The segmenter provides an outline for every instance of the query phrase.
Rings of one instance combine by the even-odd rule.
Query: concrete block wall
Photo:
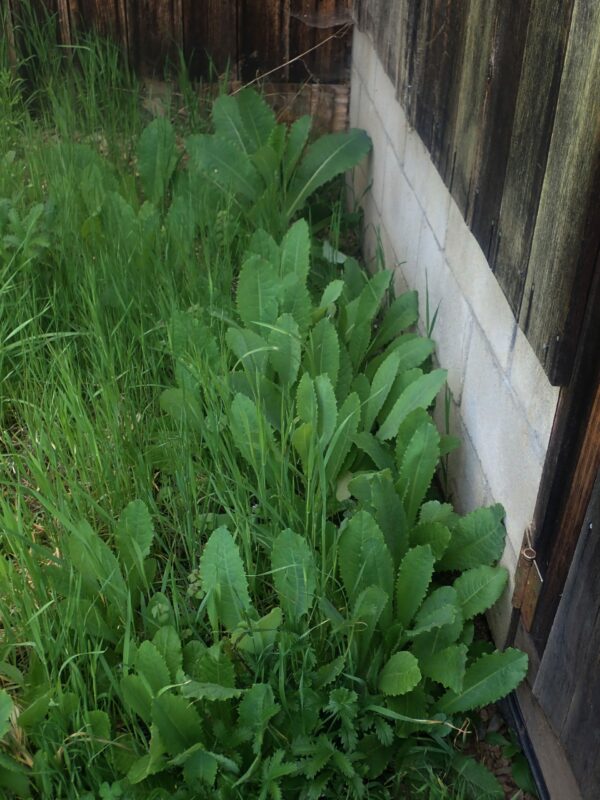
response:
[[[396,289],[418,289],[423,324],[427,295],[431,314],[439,308],[434,333],[439,364],[448,370],[448,384],[452,394],[450,431],[462,437],[462,447],[450,456],[450,488],[455,506],[462,513],[498,501],[506,508],[507,542],[503,560],[512,576],[524,533],[532,518],[558,397],[558,389],[550,385],[538,360],[520,329],[479,245],[469,229],[417,133],[411,129],[369,36],[355,28],[351,80],[350,125],[367,130],[374,144],[370,160],[355,170],[350,181],[354,197],[364,208],[366,258],[373,258],[379,242],[389,268],[394,268]],[[503,643],[509,625],[511,585],[489,617],[498,645]],[[445,410],[438,408],[436,412],[442,422]]]

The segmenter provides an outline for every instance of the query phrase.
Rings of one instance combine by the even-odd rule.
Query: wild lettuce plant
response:
[[[180,693],[193,701],[198,720],[210,720],[214,702],[226,705],[236,728],[224,733],[222,711],[205,730],[201,757],[191,752],[193,733],[176,757],[212,765],[202,778],[215,794],[266,797],[365,797],[378,786],[376,796],[393,797],[394,779],[409,767],[411,738],[423,732],[438,740],[459,729],[464,714],[504,696],[520,682],[526,671],[527,657],[518,651],[486,652],[474,640],[472,619],[495,603],[506,585],[507,571],[496,565],[504,547],[503,508],[497,505],[460,517],[449,504],[433,499],[432,486],[441,456],[457,442],[439,434],[427,410],[444,383],[445,371],[431,368],[432,341],[408,330],[416,323],[417,307],[414,292],[385,303],[391,274],[384,272],[368,277],[349,259],[342,275],[313,303],[308,288],[310,240],[307,225],[299,220],[278,244],[263,231],[256,233],[240,272],[237,290],[237,320],[229,325],[225,338],[233,356],[233,370],[220,378],[222,408],[208,408],[193,362],[179,352],[180,388],[166,392],[163,405],[179,420],[197,429],[218,428],[220,446],[236,450],[249,473],[255,499],[266,507],[249,543],[234,518],[210,535],[191,585],[211,634],[193,647],[199,661],[183,661]],[[493,778],[473,762],[468,769],[479,791],[501,792]],[[268,517],[274,493],[284,491],[287,507]],[[196,344],[208,348],[212,336],[208,326]],[[453,762],[464,773],[464,757],[457,755]],[[280,478],[282,470],[294,476],[287,483]]]

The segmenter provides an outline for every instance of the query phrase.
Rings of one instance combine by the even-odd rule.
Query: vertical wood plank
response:
[[[516,316],[520,313],[532,239],[553,126],[573,5],[573,0],[533,0],[517,97],[514,122],[498,224],[498,247],[493,269]]]
[[[285,0],[241,0],[239,28],[241,32],[240,41],[241,50],[240,54],[241,77],[243,81],[251,80],[280,66],[286,60],[281,56],[286,52],[285,7]],[[285,70],[279,70],[269,74],[269,81],[284,81],[286,77]]]
[[[192,77],[208,76],[211,64],[218,74],[223,74],[229,65],[233,73],[232,77],[237,77],[236,68],[239,59],[238,44],[238,0],[206,0],[200,3],[195,0],[181,0],[182,5],[184,54]]]
[[[288,31],[287,60],[303,54],[302,58],[289,65],[288,79],[293,82],[300,82],[311,79],[321,82],[338,82],[348,79],[350,57],[351,31],[347,26],[351,23],[350,0],[291,0],[288,9],[289,26]]]
[[[579,542],[552,631],[534,685],[534,692],[564,747],[578,782],[582,797],[586,800],[595,800],[600,792],[600,762],[597,757],[600,749],[600,728],[597,723],[600,712],[600,674],[597,667],[598,655],[600,651],[600,584],[597,578],[600,567],[600,472],[596,471],[596,479],[591,501],[585,515]]]
[[[556,113],[533,239],[525,289],[526,302],[522,304],[519,322],[553,382],[560,384],[567,380],[581,319],[581,309],[584,305],[595,259],[599,231],[597,208],[592,223],[586,230],[587,211],[596,204],[599,191],[597,182],[600,176],[600,4],[589,0],[575,0]]]
[[[484,113],[480,127],[475,169],[473,179],[475,187],[471,225],[472,231],[493,268],[496,246],[499,214],[503,191],[525,44],[531,0],[521,0],[516,3],[500,3],[494,26],[486,86],[486,96]]]
[[[170,63],[175,65],[177,58],[177,25],[174,19],[173,0],[127,0],[127,24],[129,45],[133,61],[142,74],[163,76],[166,65]]]
[[[451,163],[449,187],[468,224],[471,222],[475,189],[476,166],[480,132],[486,111],[493,45],[494,28],[499,11],[499,0],[483,3],[473,0],[468,0],[468,10],[457,95],[449,118],[447,139],[448,157]]]

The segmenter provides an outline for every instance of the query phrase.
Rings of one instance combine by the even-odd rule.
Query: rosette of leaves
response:
[[[357,130],[328,134],[309,142],[312,120],[304,115],[290,126],[278,124],[272,110],[258,93],[248,87],[234,95],[222,95],[213,103],[212,116],[214,134],[195,134],[187,138],[185,145],[189,159],[188,170],[194,182],[208,183],[230,200],[234,207],[255,227],[263,227],[279,239],[297,213],[302,210],[308,198],[320,187],[359,163],[371,148],[370,139],[364,131]]]
[[[473,640],[472,618],[495,602],[505,586],[506,571],[494,565],[504,544],[501,507],[481,509],[460,519],[449,506],[424,503],[396,564],[372,513],[361,507],[336,531],[329,556],[338,568],[324,580],[321,568],[324,556],[302,535],[287,529],[274,536],[269,569],[250,586],[236,538],[223,526],[208,538],[200,563],[201,611],[207,622],[207,638],[182,645],[174,628],[166,626],[138,647],[129,672],[121,681],[123,700],[151,731],[147,750],[128,764],[127,776],[132,785],[154,786],[163,774],[177,773],[203,797],[288,797],[309,798],[362,797],[377,786],[381,797],[395,797],[392,777],[411,770],[411,756],[402,744],[424,734],[441,742],[469,711],[494,701],[512,690],[525,675],[527,657],[518,651],[488,652]],[[447,759],[476,797],[501,795],[501,789],[484,768],[458,754]],[[448,531],[445,545],[424,543],[423,526],[436,524]]]

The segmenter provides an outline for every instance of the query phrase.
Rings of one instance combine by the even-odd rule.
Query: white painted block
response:
[[[446,258],[466,299],[470,306],[476,319],[483,330],[503,371],[508,369],[509,356],[516,329],[516,323],[508,302],[491,270],[483,252],[463,219],[462,214],[454,201],[450,199],[450,205],[445,247]]]
[[[359,74],[363,83],[365,82],[365,76],[368,70],[367,66],[373,55],[373,46],[368,36],[364,33],[360,31],[357,25],[355,25],[353,31],[352,58],[352,66]]]
[[[420,296],[420,311],[424,327],[426,323],[426,308],[428,299],[430,320],[437,313],[433,334],[436,344],[437,358],[440,366],[448,370],[448,385],[457,403],[460,403],[467,355],[473,322],[472,313],[465,300],[453,274],[446,262],[428,222],[424,220],[422,224],[417,265],[417,280],[416,287]]]
[[[364,213],[363,246],[363,254],[367,268],[371,270],[374,268],[378,242],[379,232],[381,225],[381,216],[376,204],[372,196],[371,192],[368,191],[362,204]]]
[[[360,118],[360,98],[362,87],[362,81],[358,72],[354,65],[352,66],[351,73],[350,93],[349,108],[349,124],[350,128],[354,128],[358,127],[358,122]]]
[[[360,108],[358,119],[358,126],[368,132],[372,142],[372,149],[367,162],[367,167],[372,184],[371,192],[379,211],[382,207],[385,172],[386,146],[387,141],[380,118],[377,114],[371,99],[362,86]]]
[[[377,60],[374,72],[374,82],[373,91],[371,95],[374,106],[380,118],[386,134],[394,150],[399,163],[403,163],[407,131],[407,122],[405,114],[396,96],[395,87],[385,71],[381,62]]]
[[[503,504],[506,510],[506,527],[515,550],[519,550],[525,528],[532,520],[543,464],[543,458],[535,433],[528,423],[523,410],[516,400],[505,377],[501,372],[483,333],[478,325],[474,325],[469,351],[460,408],[461,416],[477,454],[495,500]]]
[[[560,389],[550,384],[542,366],[522,331],[518,327],[510,359],[509,378],[511,386],[524,410],[529,423],[537,435],[540,450],[543,454],[547,448],[556,410]]]
[[[385,166],[385,179],[382,209],[382,220],[388,232],[395,252],[409,286],[413,288],[416,284],[418,248],[423,213],[415,195],[403,174],[395,154],[389,142],[386,149]]]
[[[450,194],[435,166],[426,147],[417,133],[413,128],[407,133],[403,166],[405,174],[426,214],[440,247],[444,247],[449,212]]]
[[[482,506],[488,506],[494,502],[494,498],[476,449],[465,426],[456,403],[452,401],[450,408],[450,434],[457,436],[461,439],[461,445],[449,455],[448,462],[450,499],[459,513],[464,514]],[[441,431],[445,434],[445,400],[442,392],[439,397],[436,406],[436,420]]]

